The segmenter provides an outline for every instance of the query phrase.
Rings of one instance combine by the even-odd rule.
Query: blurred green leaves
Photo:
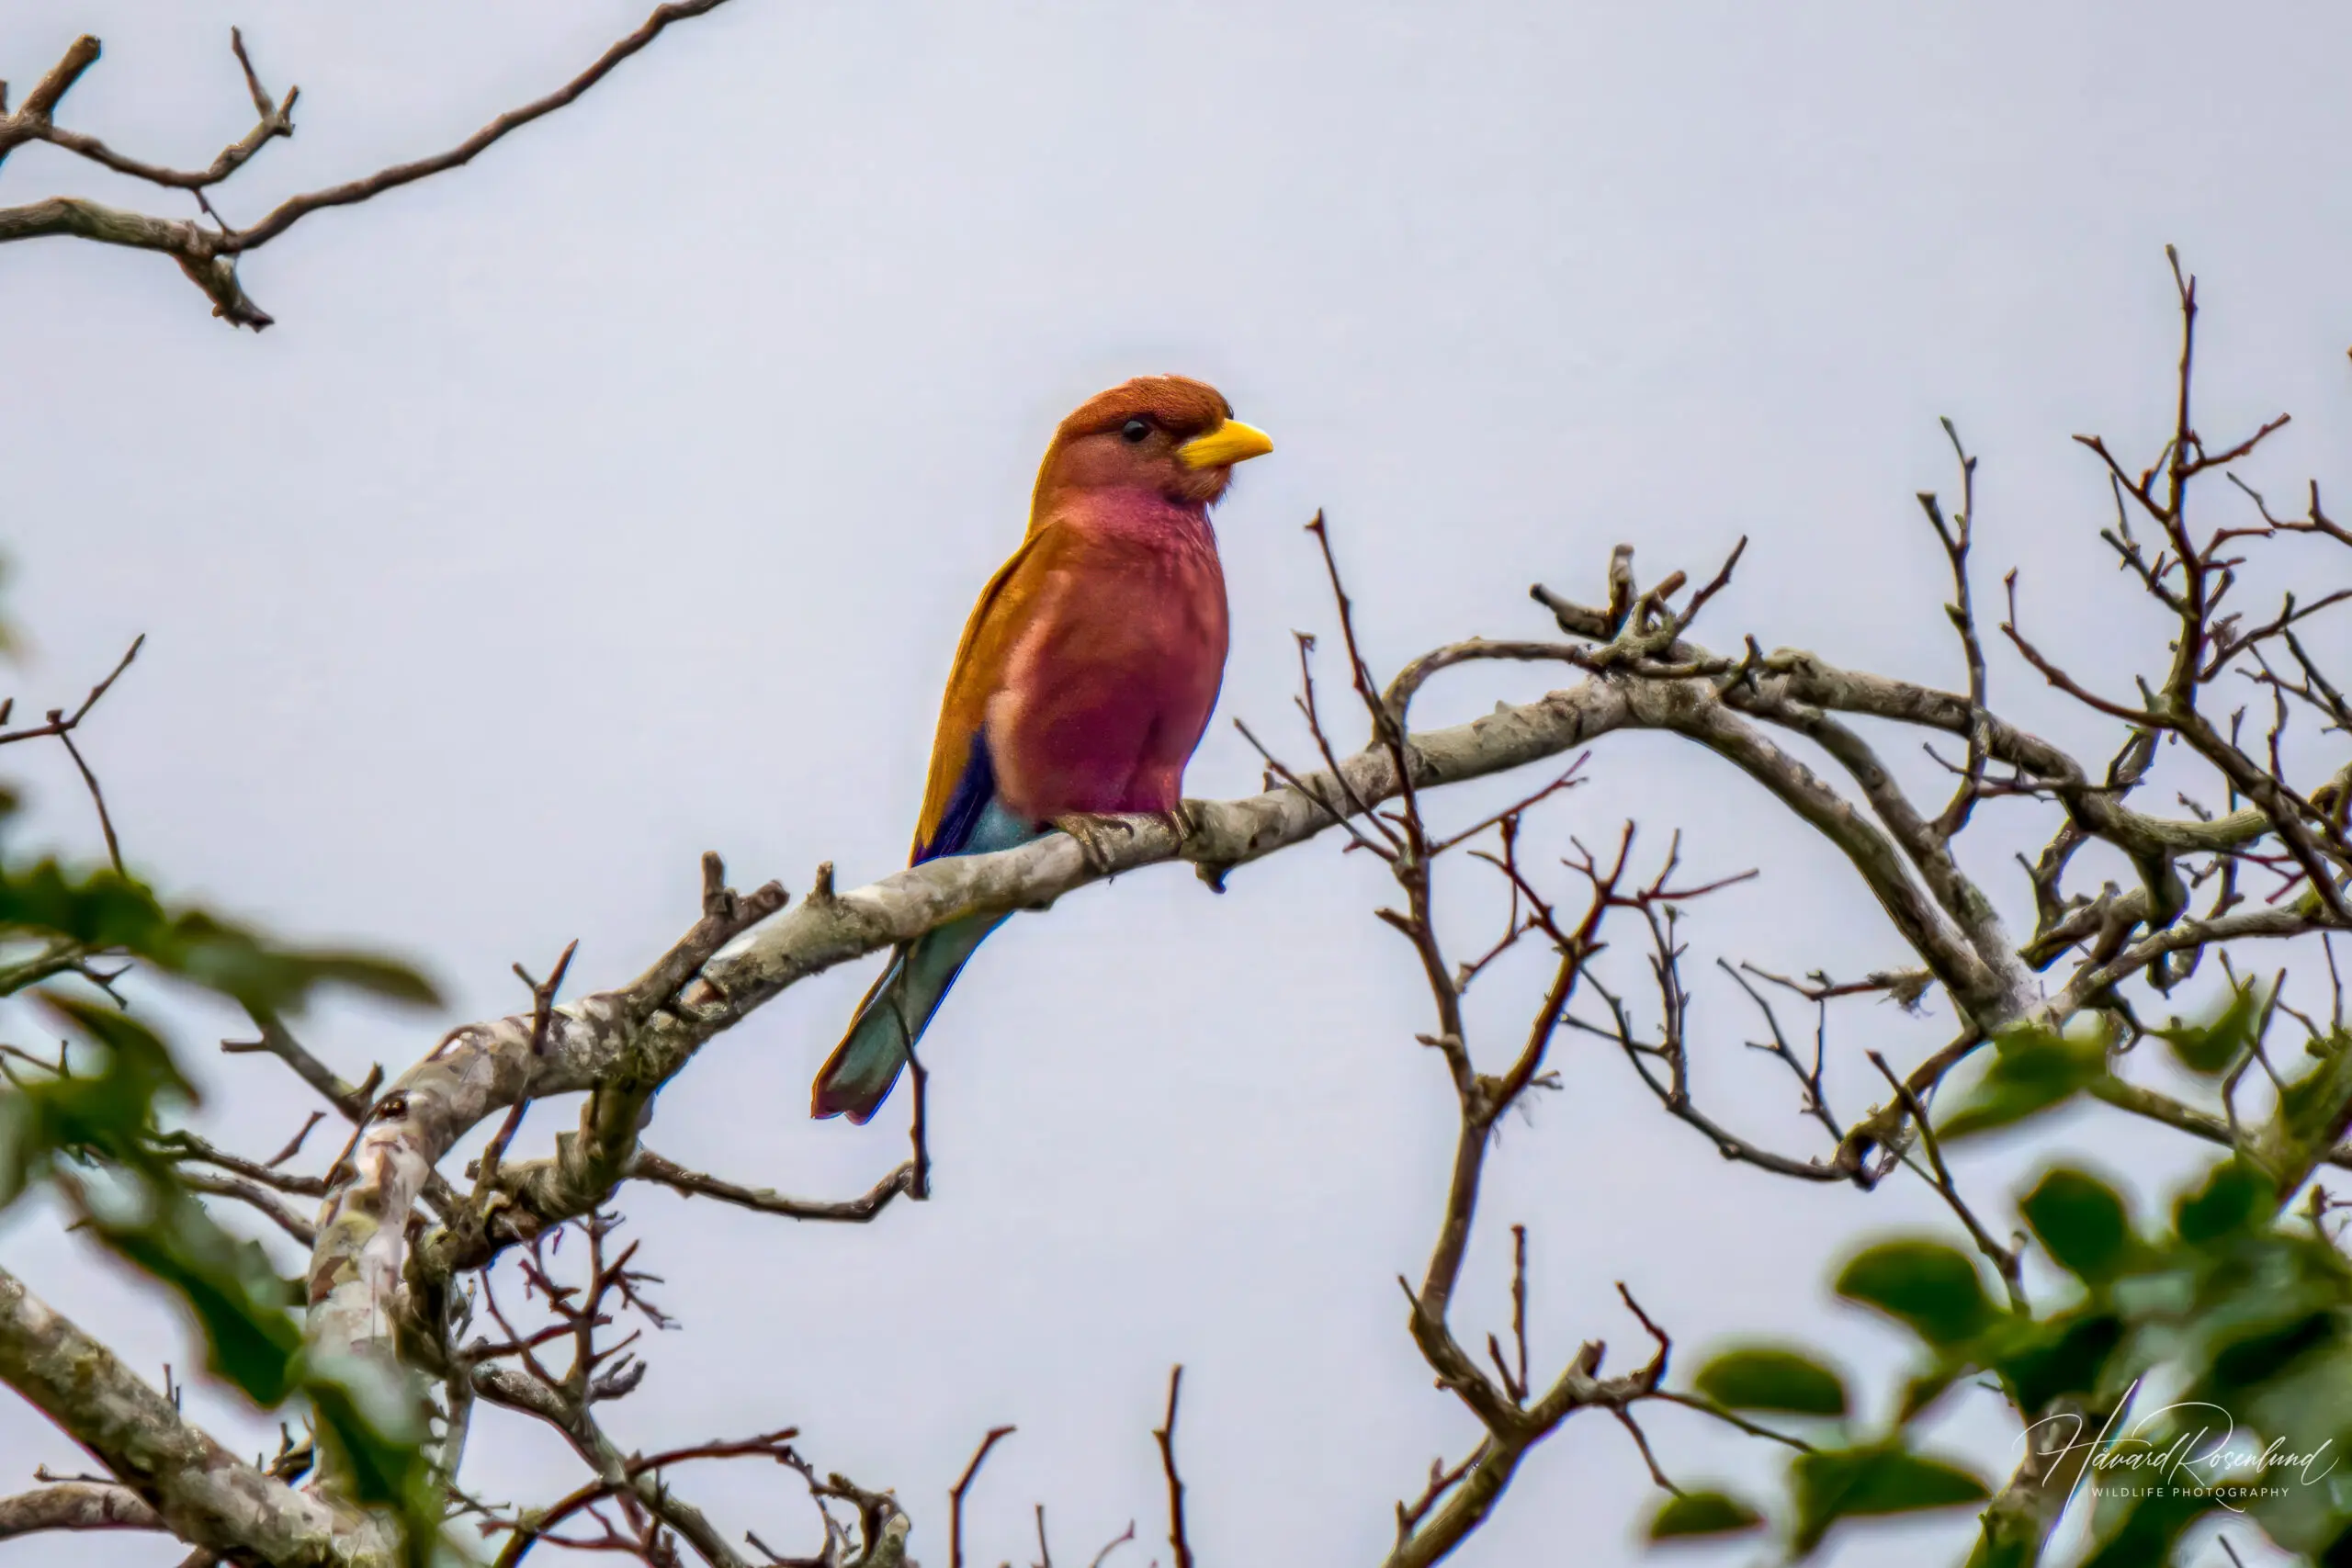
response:
[[[2179,1241],[2191,1247],[2215,1242],[2236,1233],[2251,1232],[2267,1224],[2279,1199],[2269,1178],[2242,1158],[2232,1158],[2213,1167],[2203,1182],[2185,1192],[2175,1206],[2175,1228]]]
[[[1764,1517],[1753,1506],[1722,1491],[1702,1490],[1670,1495],[1654,1515],[1647,1534],[1652,1542],[1714,1537],[1753,1530],[1761,1525]]]
[[[1791,1464],[1781,1514],[1794,1557],[1811,1554],[1843,1520],[1983,1502],[1988,1481],[1917,1448],[1916,1424],[1951,1388],[1991,1381],[2029,1429],[2071,1444],[2057,1470],[2061,1493],[2088,1492],[2093,1525],[2086,1562],[2121,1568],[2165,1562],[2184,1532],[2223,1504],[2240,1510],[2278,1545],[2322,1562],[2352,1562],[2352,1467],[2336,1469],[2352,1447],[2352,1263],[2312,1226],[2279,1223],[2277,1186],[2247,1158],[2215,1161],[2179,1194],[2162,1234],[2142,1232],[2124,1196],[2102,1178],[2068,1164],[2045,1168],[2017,1200],[2020,1218],[2072,1285],[2050,1308],[2030,1316],[1997,1307],[1973,1257],[1933,1238],[1896,1238],[1864,1247],[1837,1275],[1838,1294],[1884,1315],[1913,1338],[1920,1361],[1906,1394],[1878,1435],[1801,1454]],[[1735,1348],[1704,1363],[1693,1381],[1697,1392],[1728,1408],[1828,1416],[1845,1412],[1849,1395],[1820,1359],[1798,1348]],[[1987,1509],[1977,1563],[2023,1566],[2038,1562],[2047,1517],[2032,1506]],[[1660,1511],[1652,1540],[1704,1538],[1715,1503]]]
[[[2238,986],[2220,1013],[2207,1023],[2186,1023],[2176,1017],[2167,1027],[2150,1032],[2166,1042],[2178,1061],[2190,1071],[2207,1077],[2221,1077],[2236,1065],[2256,1037],[2267,1010],[2267,1000],[2258,986],[2249,983]]]
[[[404,1520],[412,1562],[422,1564],[437,1529],[439,1500],[432,1488],[421,1406],[399,1371],[361,1364],[322,1368],[308,1363],[300,1324],[288,1306],[285,1287],[260,1246],[225,1231],[182,1184],[155,1137],[158,1108],[196,1100],[156,1033],[107,1003],[37,991],[32,996],[49,1020],[79,1036],[85,1048],[65,1061],[74,1069],[21,1080],[0,1100],[0,1198],[14,1198],[44,1176],[59,1181],[85,1217],[85,1229],[116,1255],[167,1287],[187,1304],[203,1338],[206,1370],[266,1408],[305,1396],[340,1486],[357,1504],[392,1508]]]
[[[142,1134],[153,1125],[158,1101],[194,1102],[195,1095],[157,1035],[130,1017],[84,999],[38,992],[34,996],[51,1021],[79,1033],[99,1048],[97,1071],[39,1076],[0,1093],[0,1208],[15,1201],[35,1179],[47,1173],[47,1162],[59,1151],[84,1150],[118,1158],[143,1159]]]
[[[444,1505],[425,1447],[428,1432],[424,1405],[403,1371],[368,1360],[347,1359],[311,1365],[305,1388],[327,1459],[327,1469],[342,1493],[364,1506],[391,1510],[402,1519],[409,1562],[415,1568],[426,1568]]]
[[[1946,1144],[2007,1126],[2062,1104],[2106,1076],[2109,1038],[2104,1021],[2093,1018],[2073,1030],[2060,1031],[2038,1025],[2020,1026],[1998,1033],[1993,1038],[1991,1061],[1966,1098],[1937,1125],[1938,1134]]]
[[[1838,1275],[1835,1288],[1845,1298],[1875,1308],[1908,1326],[1931,1345],[1948,1346],[1971,1338],[1995,1315],[1995,1308],[1983,1289],[1977,1266],[1969,1257],[1942,1243],[1925,1240],[1904,1240],[1879,1244],[1856,1256]]]
[[[367,953],[288,947],[202,908],[165,906],[147,886],[109,867],[84,872],[51,859],[23,866],[0,858],[0,995],[29,1002],[41,1024],[67,1037],[55,1057],[13,1049],[0,1058],[0,1209],[46,1181],[81,1215],[85,1233],[185,1302],[203,1341],[206,1370],[266,1408],[306,1395],[322,1442],[337,1467],[337,1482],[357,1503],[395,1508],[408,1523],[412,1561],[424,1562],[436,1530],[440,1503],[430,1488],[421,1404],[396,1369],[310,1367],[287,1290],[262,1247],[222,1228],[182,1182],[163,1134],[164,1119],[194,1106],[198,1098],[158,1032],[134,1015],[114,985],[126,966],[165,976],[262,1014],[297,1010],[322,986],[339,985],[413,1005],[438,1000],[432,986],[410,965]],[[15,795],[0,784],[0,825],[14,808]]]
[[[182,1192],[147,1223],[96,1224],[97,1233],[117,1254],[178,1292],[193,1312],[205,1337],[208,1371],[238,1388],[265,1408],[280,1404],[293,1390],[295,1359],[301,1348],[300,1329],[284,1306],[285,1293],[264,1252],[253,1242],[235,1238],[212,1223],[200,1206]]]
[[[46,859],[28,868],[0,867],[0,936],[30,938],[48,944],[67,943],[88,955],[119,954],[248,1007],[277,1011],[296,1010],[317,986],[337,983],[414,1005],[438,1001],[434,987],[413,968],[390,959],[363,953],[282,948],[246,929],[195,908],[166,909],[147,887],[107,868],[77,874]]]
[[[1841,1379],[1819,1361],[1801,1351],[1775,1347],[1750,1347],[1719,1354],[1705,1364],[1692,1380],[1697,1391],[1726,1408],[1835,1417],[1848,1414],[1848,1396]]]
[[[13,1201],[33,1181],[55,1175],[72,1182],[94,1233],[121,1257],[173,1289],[188,1305],[205,1336],[209,1369],[265,1405],[281,1402],[292,1388],[300,1333],[284,1304],[284,1291],[259,1247],[222,1231],[182,1187],[153,1143],[164,1111],[193,1106],[198,1098],[162,1039],[119,1001],[66,994],[44,983],[26,993],[42,1017],[86,1044],[78,1060],[61,1055],[58,1071],[17,1074],[0,1098],[0,1207]],[[257,1011],[297,1008],[321,985],[344,985],[411,1004],[437,1000],[431,984],[407,964],[366,953],[288,948],[199,908],[166,908],[147,886],[109,868],[77,874],[51,858],[27,867],[0,863],[0,941],[28,945],[34,960],[1,969],[16,989],[81,974],[96,960],[128,960]]]
[[[158,1037],[135,1019],[96,1001],[36,991],[33,998],[49,1019],[83,1037],[97,1067],[23,1083],[0,1100],[0,1197],[12,1199],[44,1175],[67,1180],[94,1235],[119,1256],[172,1289],[188,1305],[205,1339],[208,1370],[266,1406],[281,1403],[292,1390],[300,1331],[286,1307],[283,1287],[260,1247],[222,1230],[180,1183],[152,1141],[159,1102],[193,1103],[195,1097]]]
[[[1840,1519],[1921,1511],[1984,1501],[1990,1494],[1984,1482],[1958,1465],[1916,1453],[1899,1441],[1852,1449],[1823,1450],[1800,1455],[1794,1462],[1792,1490],[1796,1512],[1792,1543],[1801,1554],[1812,1551]]]
[[[2047,1172],[2020,1201],[2020,1213],[2054,1263],[2092,1283],[2112,1277],[2128,1260],[2134,1243],[2122,1198],[2099,1179],[2078,1170],[2060,1167]]]

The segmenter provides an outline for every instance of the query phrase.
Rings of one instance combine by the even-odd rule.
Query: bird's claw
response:
[[[1153,814],[1156,819],[1167,825],[1175,838],[1180,852],[1199,829],[1199,820],[1191,802],[1181,799],[1172,809]]]
[[[1106,834],[1113,829],[1131,834],[1133,829],[1125,819],[1114,816],[1080,812],[1066,814],[1050,819],[1049,825],[1066,833],[1075,840],[1089,869],[1096,874],[1106,874],[1113,870],[1113,860]]]
[[[1076,840],[1090,869],[1098,874],[1109,874],[1114,868],[1108,834],[1114,832],[1132,838],[1136,829],[1135,820],[1127,816],[1077,812],[1052,818],[1047,824],[1065,832]],[[1148,814],[1150,818],[1169,828],[1180,850],[1199,829],[1199,820],[1191,802],[1180,801],[1174,808]]]

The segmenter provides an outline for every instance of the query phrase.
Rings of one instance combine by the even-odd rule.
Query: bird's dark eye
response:
[[[1120,431],[1123,439],[1129,444],[1140,444],[1148,438],[1153,428],[1149,421],[1140,418],[1134,418],[1125,423]]]

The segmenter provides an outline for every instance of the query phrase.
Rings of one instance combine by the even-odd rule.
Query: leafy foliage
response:
[[[1898,1323],[1917,1342],[1921,1364],[1888,1429],[1854,1446],[1805,1452],[1792,1463],[1784,1506],[1793,1554],[1812,1553],[1842,1520],[1973,1503],[1989,1495],[1982,1477],[1917,1451],[1913,1427],[1955,1386],[1987,1378],[2027,1419],[2023,1440],[2053,1465],[2063,1490],[2089,1497],[2095,1538],[2086,1563],[2110,1568],[2162,1563],[2187,1529],[2220,1507],[2240,1510],[2279,1545],[2326,1562],[2352,1560],[2352,1491],[2335,1467],[2352,1441],[2352,1263],[2322,1234],[2324,1208],[2315,1201],[2307,1223],[2278,1217],[2278,1185],[2247,1157],[2218,1161],[2173,1204],[2171,1226],[2156,1236],[2137,1232],[2125,1197],[2098,1177],[2065,1165],[2046,1169],[2018,1199],[2018,1211],[2043,1250],[2075,1282],[2073,1297],[2037,1315],[2001,1311],[1987,1295],[1978,1265],[1957,1248],[1928,1239],[1896,1239],[1865,1247],[1838,1274],[1838,1293]],[[1717,1403],[1772,1409],[1748,1390],[1774,1388],[1772,1368],[1819,1368],[1802,1351],[1737,1351],[1707,1363],[1694,1383]],[[2007,1532],[2008,1516],[1996,1505],[1973,1562],[1984,1568],[2037,1561],[2039,1535]],[[1702,1536],[1703,1510],[1671,1515],[1676,1535]]]
[[[1729,1494],[1709,1489],[1670,1495],[1654,1515],[1648,1532],[1652,1542],[1723,1536],[1753,1530],[1763,1523],[1763,1516],[1752,1506]]]
[[[2255,1040],[2267,1003],[2256,985],[2247,984],[2234,987],[2230,1000],[2213,1020],[2204,1023],[2185,1023],[2176,1017],[2168,1027],[2150,1032],[2167,1043],[2177,1059],[2191,1071],[2210,1077],[2223,1075],[2238,1064]]]
[[[431,1004],[439,999],[430,984],[412,968],[381,957],[361,953],[289,950],[199,908],[167,909],[145,886],[107,868],[77,875],[51,859],[24,869],[0,865],[0,936],[30,938],[47,946],[69,946],[85,954],[119,954],[246,1006],[274,1010],[297,1009],[313,988],[329,983],[350,986],[408,1003]]]
[[[96,966],[127,961],[259,1012],[298,1009],[320,986],[343,985],[410,1004],[437,1000],[432,986],[410,966],[370,953],[288,948],[202,908],[167,907],[147,886],[109,867],[81,873],[51,859],[23,867],[0,862],[0,998],[17,995],[70,1041],[53,1061],[14,1049],[0,1100],[0,1209],[42,1182],[56,1184],[95,1238],[184,1302],[204,1340],[207,1371],[266,1408],[304,1396],[356,1499],[401,1510],[419,1562],[437,1522],[414,1402],[367,1393],[368,1379],[307,1366],[288,1291],[260,1247],[220,1227],[178,1178],[157,1142],[165,1117],[196,1106],[198,1096],[159,1032],[131,1012],[112,986],[120,972]],[[15,800],[0,788],[0,827]]]
[[[1993,1038],[1991,1062],[1967,1098],[1944,1119],[1937,1131],[1946,1144],[2003,1128],[2069,1100],[2106,1075],[2109,1035],[2097,1020],[2079,1032],[2060,1032],[2039,1026],[2024,1026],[2006,1031]]]
[[[2112,1277],[2127,1262],[2134,1246],[2128,1213],[2120,1196],[2098,1179],[2065,1167],[2051,1169],[2020,1201],[2020,1212],[2053,1261],[2092,1284]]]
[[[1775,1347],[1754,1347],[1721,1353],[1702,1368],[1693,1380],[1697,1391],[1728,1408],[1840,1417],[1848,1413],[1848,1393],[1838,1375],[1804,1352]]]
[[[1792,1542],[1800,1552],[1811,1552],[1841,1518],[1900,1514],[1980,1502],[1990,1495],[1984,1483],[1962,1467],[1913,1452],[1897,1440],[1852,1449],[1824,1450],[1800,1455],[1794,1464],[1792,1490],[1797,1509]]]
[[[363,1506],[392,1509],[403,1519],[411,1564],[424,1568],[439,1523],[442,1501],[424,1447],[428,1434],[421,1402],[412,1396],[402,1379],[371,1364],[346,1364],[310,1368],[304,1389],[334,1472],[345,1495]]]
[[[1955,1248],[1935,1241],[1892,1241],[1869,1248],[1849,1261],[1835,1282],[1838,1294],[1875,1308],[1907,1325],[1931,1344],[1949,1345],[1974,1337],[1995,1313],[1983,1287],[1976,1264]]]

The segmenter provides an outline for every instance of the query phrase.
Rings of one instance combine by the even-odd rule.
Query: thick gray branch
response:
[[[2062,749],[1986,711],[1973,713],[1966,695],[1827,664],[1807,650],[1782,649],[1765,656],[1749,676],[1724,688],[1724,701],[1736,709],[1769,718],[1776,697],[1820,708],[1938,730],[1965,740],[1975,725],[1983,725],[1989,756],[2046,783],[2087,829],[2132,852],[2159,847],[2179,852],[2205,852],[2241,848],[2272,830],[2270,818],[2252,807],[2207,821],[2155,818],[2124,807],[2105,787],[2092,784],[2078,762]],[[1606,612],[1573,603],[1539,587],[1533,594],[1571,635],[1605,639],[1611,635]],[[1658,657],[1669,666],[1728,676],[1743,665],[1688,640],[1677,640]]]
[[[1902,852],[1883,830],[1801,762],[1733,712],[1702,681],[1632,682],[1633,701],[1654,724],[1698,740],[1748,773],[1852,861],[1907,942],[1963,1009],[1988,1032],[2020,1016],[2031,1001],[1975,947],[1913,879]]]
[[[381,1096],[348,1157],[334,1173],[309,1276],[309,1337],[320,1349],[390,1355],[406,1258],[404,1220],[433,1168],[465,1131],[517,1099],[594,1089],[578,1131],[563,1135],[555,1159],[516,1167],[506,1200],[537,1224],[584,1212],[626,1174],[639,1116],[651,1092],[687,1064],[702,1044],[799,980],[978,910],[1039,908],[1100,877],[1069,838],[1057,833],[1015,852],[932,862],[844,895],[821,886],[797,907],[763,919],[691,966],[668,954],[636,982],[556,1009],[542,1057],[532,1058],[529,1018],[519,1015],[458,1029]],[[1504,771],[1564,751],[1632,720],[1624,688],[1599,681],[1414,739],[1417,783],[1428,786]],[[1182,856],[1210,869],[1231,867],[1314,837],[1333,821],[1329,809],[1285,787],[1232,803],[1195,803],[1197,829],[1181,847],[1169,826],[1141,818],[1110,846],[1110,874]],[[1362,753],[1344,763],[1357,797],[1378,802],[1396,793],[1395,769],[1385,750]],[[446,1232],[425,1243],[447,1264],[476,1256],[480,1238]],[[1335,780],[1318,773],[1305,782],[1332,802],[1345,798]]]
[[[332,1183],[310,1274],[310,1337],[319,1348],[390,1354],[406,1271],[431,1280],[486,1259],[497,1247],[592,1208],[631,1174],[637,1134],[653,1093],[710,1039],[801,979],[977,912],[1043,908],[1088,882],[1181,856],[1210,876],[1321,833],[1351,800],[1377,804],[1398,793],[1395,761],[1384,746],[1343,761],[1345,785],[1326,772],[1244,800],[1193,804],[1197,828],[1181,845],[1169,826],[1139,818],[1110,844],[1106,872],[1092,872],[1073,840],[1055,834],[1015,852],[935,861],[850,893],[833,893],[828,871],[807,900],[718,944],[710,917],[635,983],[558,1009],[541,1058],[532,1058],[530,1019],[519,1015],[459,1029],[381,1097]],[[1679,669],[1617,671],[1458,727],[1415,736],[1407,750],[1418,788],[1508,771],[1625,727],[1668,730],[1702,743],[1747,773],[1846,854],[1908,942],[1984,1034],[2043,1005],[1985,902],[1860,739],[1817,710],[1850,712],[1968,734],[1971,705],[1953,694],[1829,669],[1807,654],[1777,654],[1739,678],[1702,649],[1675,644]],[[440,1160],[470,1126],[522,1098],[592,1090],[578,1130],[560,1137],[556,1156],[501,1171],[489,1204],[429,1235],[413,1259],[403,1233],[407,1214]],[[2269,829],[2258,812],[2188,825],[2129,814],[2057,749],[1981,715],[1991,755],[2048,778],[2096,830],[2140,850],[2239,843]],[[1770,739],[1748,717],[1812,734],[1857,777],[1879,823]],[[1547,646],[1496,645],[1506,657],[1551,656]],[[1556,604],[1565,629],[1582,634],[1577,611]]]
[[[114,1354],[33,1296],[15,1276],[0,1269],[0,1378],[96,1458],[152,1510],[173,1534],[193,1544],[221,1552],[236,1552],[290,1568],[383,1556],[386,1547],[371,1521],[337,1511],[246,1464],[182,1417],[172,1403],[131,1372]]]
[[[1942,832],[1921,816],[1868,743],[1850,728],[1817,711],[1794,704],[1785,704],[1769,716],[1820,745],[1849,773],[1874,811],[1921,875],[1940,908],[1957,923],[1998,993],[1996,1016],[2018,1017],[2032,1005],[2033,987],[2029,969],[2018,960],[2015,944],[1984,892],[1962,872]],[[1971,1013],[1983,1018],[1981,1010],[1972,1007]]]
[[[1351,798],[1375,804],[1397,794],[1396,764],[1385,746],[1345,759],[1346,787],[1326,772],[1240,801],[1192,803],[1197,828],[1181,845],[1168,825],[1137,818],[1110,845],[1106,873],[1091,871],[1075,841],[1058,833],[1011,852],[934,861],[849,893],[832,893],[826,879],[799,905],[763,919],[717,949],[666,955],[636,982],[557,1009],[541,1057],[532,1058],[529,1018],[518,1015],[459,1029],[382,1096],[331,1186],[310,1274],[310,1337],[320,1348],[390,1354],[408,1258],[404,1220],[434,1168],[466,1130],[519,1098],[592,1090],[578,1130],[561,1136],[556,1156],[501,1173],[499,1212],[427,1237],[416,1260],[427,1279],[483,1260],[496,1245],[594,1207],[628,1173],[639,1123],[650,1097],[709,1040],[801,979],[978,911],[1043,908],[1089,882],[1181,856],[1211,875],[1315,837],[1334,823],[1332,807]],[[1747,772],[1845,852],[1905,935],[1960,1001],[1996,1024],[2009,1017],[2010,991],[1916,882],[1900,849],[1834,790],[1724,706],[1706,681],[1660,682],[1600,678],[1457,727],[1414,736],[1408,750],[1418,789],[1505,772],[1623,728],[1666,728],[1701,742]]]
[[[133,1492],[121,1485],[85,1482],[64,1482],[0,1500],[0,1539],[52,1530],[133,1529],[153,1531],[164,1529],[160,1516]]]

